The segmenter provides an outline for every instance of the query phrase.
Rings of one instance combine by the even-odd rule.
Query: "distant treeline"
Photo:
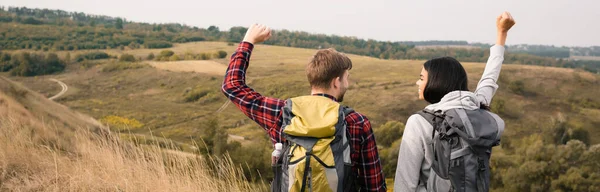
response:
[[[243,27],[233,27],[228,31],[221,31],[217,26],[211,26],[205,29],[175,23],[161,24],[155,24],[132,22],[122,18],[87,14],[79,12],[68,12],[60,10],[38,9],[31,9],[23,7],[0,7],[0,49],[5,50],[27,49],[47,51],[94,49],[122,49],[126,47],[131,49],[146,48],[152,49],[173,47],[173,43],[181,43],[201,41],[220,41],[237,42],[241,41],[247,29]],[[396,42],[359,39],[355,37],[350,37],[333,35],[315,34],[304,32],[281,30],[274,32],[273,36],[266,44],[283,46],[315,49],[332,47],[343,52],[386,59],[416,59],[423,60],[443,56],[452,56],[463,62],[482,62],[487,59],[489,44],[474,43],[470,44],[465,41],[410,41]],[[569,59],[572,51],[575,55],[593,56],[600,55],[600,47],[574,48],[534,45],[515,45],[507,48],[511,54],[507,54],[508,63],[576,68],[580,68],[596,73],[600,71],[600,61],[577,61]],[[429,45],[468,45],[482,48],[433,48],[415,49],[415,46],[426,46]]]

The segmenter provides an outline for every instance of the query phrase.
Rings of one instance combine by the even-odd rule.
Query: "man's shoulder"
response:
[[[367,123],[370,123],[367,117],[364,115],[356,111],[352,111],[346,115],[345,119],[348,125],[363,125]]]

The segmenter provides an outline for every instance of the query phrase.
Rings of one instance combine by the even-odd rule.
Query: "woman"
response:
[[[497,27],[498,33],[496,45],[490,47],[490,55],[482,77],[475,92],[469,92],[466,72],[460,63],[455,59],[450,57],[446,57],[431,59],[425,63],[421,71],[420,78],[416,83],[418,87],[420,100],[425,100],[431,104],[424,109],[432,111],[445,111],[451,109],[460,108],[472,110],[480,108],[488,109],[492,98],[498,87],[497,82],[503,61],[504,47],[508,31],[515,23],[512,17],[508,12],[505,12],[497,18]],[[428,121],[418,114],[414,114],[407,121],[400,148],[394,186],[395,191],[427,191],[427,183],[429,176],[433,157],[432,138],[433,127]]]

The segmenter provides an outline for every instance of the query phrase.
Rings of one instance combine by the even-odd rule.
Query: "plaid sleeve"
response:
[[[224,81],[222,87],[222,91],[244,114],[257,123],[267,132],[274,143],[281,140],[280,131],[281,123],[279,120],[281,108],[285,105],[285,101],[280,99],[265,97],[246,85],[245,78],[246,72],[249,65],[249,61],[254,45],[247,42],[242,42],[231,57],[229,65],[225,75]]]
[[[357,183],[360,191],[386,191],[385,179],[382,168],[374,135],[369,120],[364,115],[354,112],[349,114],[346,118],[351,139],[353,152],[352,154],[353,170],[357,175]]]

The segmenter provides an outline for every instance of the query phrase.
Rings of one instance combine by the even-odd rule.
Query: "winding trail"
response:
[[[63,82],[59,80],[52,78],[48,80],[56,82],[61,86],[62,90],[59,93],[49,98],[49,100],[53,100],[61,96],[67,92],[68,90],[68,86]]]

